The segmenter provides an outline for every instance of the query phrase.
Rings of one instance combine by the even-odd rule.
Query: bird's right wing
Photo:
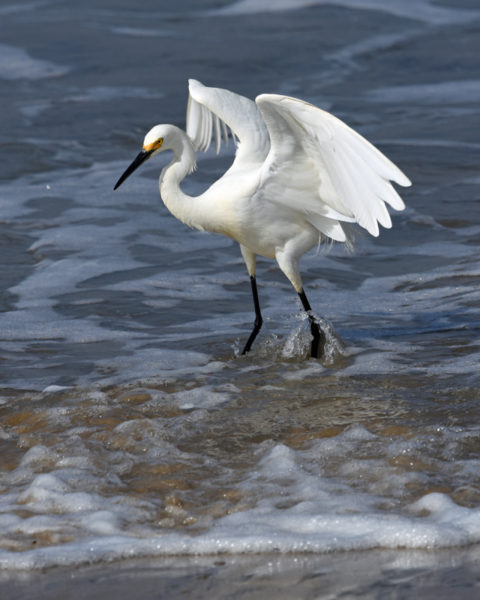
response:
[[[384,155],[364,138],[333,115],[301,100],[284,96],[262,94],[255,99],[265,120],[271,138],[271,150],[265,164],[265,184],[278,190],[299,188],[295,207],[313,220],[315,216],[343,221],[355,221],[376,237],[379,233],[378,223],[386,227],[391,227],[391,221],[385,203],[400,211],[405,205],[389,181],[405,186],[411,185],[409,179]],[[284,199],[279,191],[276,196],[278,202],[288,202],[288,198]]]
[[[261,114],[255,102],[247,98],[224,89],[208,87],[195,80],[189,79],[189,98],[187,108],[187,134],[192,141],[196,150],[206,151],[209,147],[213,136],[215,143],[216,153],[220,150],[222,138],[227,145],[229,129],[238,140],[237,149],[237,159],[243,157],[249,161],[264,161],[269,149],[269,136]]]

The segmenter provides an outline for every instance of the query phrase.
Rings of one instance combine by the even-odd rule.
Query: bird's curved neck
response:
[[[170,149],[174,152],[173,160],[161,171],[159,182],[160,194],[164,203],[170,212],[177,218],[188,225],[194,227],[199,227],[196,221],[198,209],[196,199],[189,196],[182,191],[180,184],[185,177],[195,169],[195,153],[191,141],[184,132],[179,129],[175,142]]]

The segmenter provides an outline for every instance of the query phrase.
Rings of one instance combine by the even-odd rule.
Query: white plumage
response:
[[[385,204],[402,211],[404,204],[391,182],[404,186],[411,185],[409,179],[383,154],[364,138],[333,115],[301,100],[275,94],[262,94],[253,101],[227,90],[206,87],[196,80],[190,80],[186,133],[173,125],[157,125],[146,134],[142,150],[118,181],[115,189],[145,160],[164,150],[173,150],[173,160],[162,171],[159,182],[161,198],[172,214],[191,227],[227,235],[239,243],[250,276],[256,316],[254,328],[242,352],[248,352],[262,324],[255,274],[256,254],[275,259],[296,290],[309,316],[313,338],[311,352],[314,357],[322,356],[325,338],[314,318],[302,284],[299,268],[300,257],[325,238],[345,243],[348,238],[341,223],[357,223],[375,237],[379,234],[379,224],[389,229],[392,224]],[[234,162],[224,175],[199,197],[189,197],[180,189],[180,182],[195,167],[195,150],[207,151],[213,139],[218,154],[222,141],[227,145],[230,131],[237,144]]]

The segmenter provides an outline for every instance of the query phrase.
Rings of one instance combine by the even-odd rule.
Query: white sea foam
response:
[[[170,29],[166,29],[131,27],[116,27],[112,27],[112,32],[116,34],[123,35],[139,37],[171,37],[176,34]]]
[[[111,102],[117,99],[140,98],[143,100],[150,98],[151,99],[158,99],[164,96],[162,93],[153,91],[144,87],[132,86],[121,86],[117,87],[111,86],[96,86],[85,89],[79,94],[70,96],[67,100],[78,102]]]
[[[227,238],[188,230],[169,215],[159,199],[155,180],[140,175],[133,180],[133,188],[119,193],[105,190],[105,181],[114,181],[125,165],[117,162],[98,163],[89,169],[60,171],[49,175],[49,190],[45,189],[45,174],[30,176],[23,181],[1,185],[3,218],[26,222],[32,242],[27,250],[39,259],[23,278],[10,287],[12,306],[0,315],[4,351],[19,352],[32,339],[60,343],[122,343],[122,349],[94,359],[96,372],[103,372],[100,381],[111,382],[173,373],[178,354],[170,348],[172,343],[194,344],[205,361],[201,339],[221,333],[223,339],[242,340],[248,335],[252,316],[247,277],[238,248]],[[312,253],[302,259],[304,278],[321,282],[321,289],[308,292],[312,305],[333,324],[333,341],[336,330],[347,337],[346,355],[350,360],[344,371],[346,376],[362,372],[393,372],[396,352],[412,353],[411,343],[398,341],[398,336],[406,332],[413,315],[437,306],[439,314],[447,301],[452,308],[467,294],[475,301],[475,293],[468,285],[440,294],[434,281],[448,275],[451,268],[445,264],[446,242],[424,242],[410,246],[408,252],[419,257],[438,257],[440,267],[423,269],[416,275],[406,264],[406,276],[364,276],[353,294],[338,287],[343,272],[347,281],[355,269],[355,260],[345,260],[345,250],[335,246],[327,253]],[[306,358],[309,343],[308,328],[302,320],[303,313],[290,287],[273,263],[261,260],[259,264],[259,284],[265,324],[251,355],[258,358],[277,356],[278,360]],[[98,316],[97,307],[105,307],[112,295],[129,294],[144,307],[156,310],[166,326],[152,327],[152,321],[137,319],[133,331]],[[463,243],[465,232],[461,227],[457,238],[448,242],[448,256],[459,262],[459,275],[471,276],[472,247]],[[212,304],[212,310],[201,314],[179,307],[176,326],[169,326],[168,312],[182,303],[193,306],[198,301]],[[43,220],[36,216],[43,194],[51,204],[58,198],[58,212]],[[238,299],[237,289],[245,294],[241,304],[219,316],[217,306]],[[363,239],[358,247],[358,255],[378,252],[372,240]],[[148,247],[148,256],[158,255],[159,265],[146,264],[137,248]],[[383,260],[395,257],[396,249],[385,244],[381,250]],[[400,218],[414,220],[423,217],[410,208]],[[197,352],[185,355],[185,368],[196,362]],[[442,318],[435,326],[461,327]],[[38,384],[44,387],[59,382],[44,379]],[[335,272],[335,279],[323,278],[324,271]],[[432,328],[431,323],[425,323],[424,332]],[[174,258],[176,267],[167,264]]]
[[[55,3],[51,0],[34,0],[33,2],[29,2],[10,4],[6,4],[0,7],[0,15],[6,16],[17,13],[26,12],[31,12],[37,10],[41,10],[50,5]]]
[[[131,193],[92,193],[92,189],[104,189],[106,180],[113,181],[124,166],[113,162],[109,165],[97,164],[89,172],[70,170],[51,175],[52,184],[45,189],[43,174],[31,177],[22,183],[0,185],[2,196],[2,218],[27,222],[32,218],[30,229],[33,240],[27,251],[39,258],[22,279],[9,288],[12,299],[12,309],[3,311],[0,317],[4,349],[17,352],[24,342],[33,339],[70,344],[108,342],[120,342],[123,347],[96,361],[96,367],[104,373],[103,381],[115,380],[115,373],[123,381],[130,377],[149,378],[165,370],[171,375],[175,364],[181,368],[177,358],[169,358],[168,351],[161,349],[163,343],[202,337],[211,324],[198,322],[185,330],[203,327],[195,333],[182,335],[163,328],[161,340],[150,326],[137,319],[135,335],[123,328],[113,327],[108,318],[99,317],[97,307],[106,307],[112,294],[134,294],[145,307],[155,307],[160,317],[182,301],[226,301],[231,297],[223,285],[239,283],[239,277],[226,272],[213,276],[216,262],[221,262],[223,256],[215,256],[216,249],[231,249],[232,243],[226,238],[185,231],[184,226],[168,216],[159,198],[156,183],[138,177],[133,206]],[[176,270],[153,267],[136,256],[135,251],[139,245],[150,246],[150,256],[166,254],[188,262],[199,252],[205,251],[211,256],[208,276],[190,268]],[[58,210],[45,219],[35,216],[45,194],[46,202],[57,202]],[[182,364],[187,369],[197,363],[196,352],[184,352]],[[85,308],[84,314],[66,316],[74,307]],[[41,386],[53,385],[54,381],[42,380]],[[148,340],[156,347],[143,348]],[[64,311],[58,312],[58,306],[63,303]],[[183,239],[188,234],[188,245]],[[30,205],[35,199],[35,209]]]
[[[232,397],[232,392],[239,392],[238,388],[232,384],[231,386],[227,386],[227,389],[223,391],[214,390],[209,386],[204,386],[191,390],[184,390],[172,394],[171,399],[177,403],[182,410],[190,410],[196,408],[211,408],[229,401]]]
[[[4,44],[0,44],[0,78],[10,80],[23,79],[34,80],[53,77],[59,77],[64,75],[70,70],[68,67],[59,65],[49,61],[32,57],[23,49]]]
[[[5,535],[15,531],[32,534],[61,532],[72,528],[82,529],[84,537],[77,541],[24,552],[0,551],[0,567],[10,569],[36,569],[54,565],[72,565],[101,560],[160,555],[274,552],[319,552],[376,548],[405,548],[428,549],[478,543],[480,539],[480,509],[460,507],[445,494],[436,492],[428,493],[402,510],[385,511],[378,508],[383,496],[395,495],[415,480],[415,471],[406,471],[401,478],[390,461],[394,453],[401,451],[394,439],[391,447],[362,426],[354,426],[334,438],[319,440],[306,451],[297,452],[281,444],[264,443],[257,449],[258,461],[256,467],[238,486],[255,506],[234,512],[217,520],[205,532],[194,535],[178,532],[155,532],[153,528],[137,526],[156,508],[144,501],[140,504],[121,496],[109,500],[95,492],[75,492],[79,471],[66,469],[35,475],[16,501],[37,515],[22,519],[9,512],[3,497],[0,530]],[[417,458],[421,451],[426,461],[430,444],[444,444],[452,450],[466,432],[444,429],[426,435],[426,439],[410,440],[403,450]],[[362,460],[350,464],[349,455],[372,451],[374,445],[384,446],[374,464],[363,457],[365,469],[361,469]],[[462,473],[465,479],[479,467],[477,459]],[[343,464],[334,477],[327,474],[340,459]],[[361,482],[372,478],[379,483],[363,490]],[[461,482],[461,463],[450,467]],[[125,423],[118,434],[128,434],[129,423]],[[357,489],[352,488],[347,481],[357,482]],[[39,458],[44,450],[38,449],[36,453]],[[129,533],[124,527],[130,522]]]
[[[99,372],[99,381],[103,384],[113,384],[119,382],[132,382],[132,373],[135,373],[135,379],[142,381],[150,378],[162,381],[173,381],[184,378],[194,371],[198,374],[211,372],[217,369],[221,370],[224,364],[217,361],[213,367],[210,363],[211,355],[186,349],[176,351],[167,348],[151,347],[143,343],[129,345],[130,351],[115,356],[97,360],[97,365]]]
[[[302,8],[323,5],[335,5],[355,10],[374,10],[383,12],[408,19],[422,21],[429,23],[438,24],[462,22],[480,18],[480,11],[440,6],[434,4],[428,0],[401,0],[385,2],[381,0],[239,0],[227,6],[207,12],[222,15],[237,15],[267,12],[297,10]]]
[[[127,339],[132,336],[128,332],[114,331],[103,327],[96,318],[86,319],[75,319],[62,317],[49,308],[48,302],[40,301],[36,302],[33,298],[28,304],[28,308],[0,314],[0,325],[3,339],[17,342],[34,340],[66,340],[79,343],[90,343],[103,340],[114,340],[118,342]],[[137,332],[135,336],[137,340],[143,337],[142,332]]]
[[[406,103],[410,105],[418,103],[429,105],[439,105],[452,104],[456,106],[464,104],[474,104],[478,105],[480,101],[480,80],[457,80],[453,81],[447,81],[424,84],[407,85],[378,88],[365,93],[368,100],[375,102]]]

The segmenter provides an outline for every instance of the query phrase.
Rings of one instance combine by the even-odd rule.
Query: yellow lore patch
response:
[[[163,142],[163,138],[161,138],[152,143],[147,145],[143,145],[143,149],[147,152],[151,152],[157,150],[162,146]]]

